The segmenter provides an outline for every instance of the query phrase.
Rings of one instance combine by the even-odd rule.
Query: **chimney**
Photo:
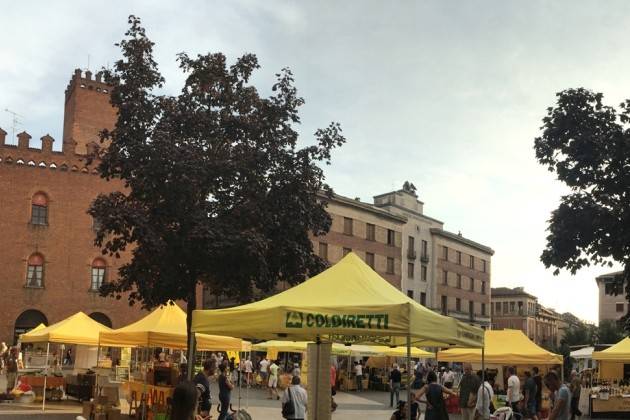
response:
[[[51,153],[54,140],[49,134],[44,135],[46,136],[41,137],[42,148],[42,152],[45,153]]]
[[[23,149],[27,149],[29,148],[29,144],[31,137],[25,130],[17,135],[18,141],[18,148]]]
[[[7,134],[1,127],[0,130],[0,146],[2,146],[5,144],[6,134]]]

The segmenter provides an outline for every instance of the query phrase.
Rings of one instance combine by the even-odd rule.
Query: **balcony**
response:
[[[428,253],[423,253],[420,258],[421,262],[424,263],[428,263],[429,261],[429,257]]]
[[[413,249],[408,249],[407,252],[407,258],[411,260],[415,260],[417,256],[417,254],[415,250]]]

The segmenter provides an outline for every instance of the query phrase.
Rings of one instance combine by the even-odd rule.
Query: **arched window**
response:
[[[26,287],[43,287],[44,275],[44,257],[40,254],[35,253],[31,255],[28,259],[27,266]]]
[[[110,318],[106,315],[100,312],[94,312],[89,315],[89,317],[107,327],[112,328],[112,322]]]
[[[104,260],[100,258],[96,258],[92,263],[91,270],[91,285],[90,290],[96,291],[100,289],[101,285],[105,282],[106,268],[106,264]]]
[[[38,192],[32,198],[31,224],[36,225],[48,225],[48,198],[44,193]]]
[[[41,312],[37,310],[30,309],[21,313],[18,317],[15,322],[14,333],[14,342],[17,342],[19,335],[27,332],[31,330],[41,324],[48,325],[48,321],[45,315]]]

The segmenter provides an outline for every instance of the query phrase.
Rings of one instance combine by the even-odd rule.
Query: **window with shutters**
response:
[[[98,291],[105,281],[106,271],[106,264],[104,260],[100,258],[96,258],[92,263],[91,270],[91,281],[90,290],[94,291]]]
[[[344,229],[343,233],[346,235],[353,235],[353,219],[351,218],[344,217]]]
[[[34,225],[44,226],[48,224],[48,198],[43,192],[39,192],[33,195],[31,205],[31,224]]]
[[[375,225],[373,224],[367,223],[366,226],[366,239],[370,241],[375,241]]]
[[[37,288],[43,287],[44,277],[44,257],[40,254],[37,253],[30,256],[27,261],[27,266],[26,287],[30,287]]]

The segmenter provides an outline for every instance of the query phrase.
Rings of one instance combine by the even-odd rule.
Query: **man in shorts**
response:
[[[270,365],[270,364],[269,360],[265,357],[259,363],[259,372],[261,379],[261,384],[262,388],[267,387],[268,381],[268,369]]]
[[[273,399],[274,395],[278,399],[280,399],[277,389],[279,374],[279,367],[274,360],[269,367],[269,378],[268,383],[269,391],[269,395],[268,399]]]

